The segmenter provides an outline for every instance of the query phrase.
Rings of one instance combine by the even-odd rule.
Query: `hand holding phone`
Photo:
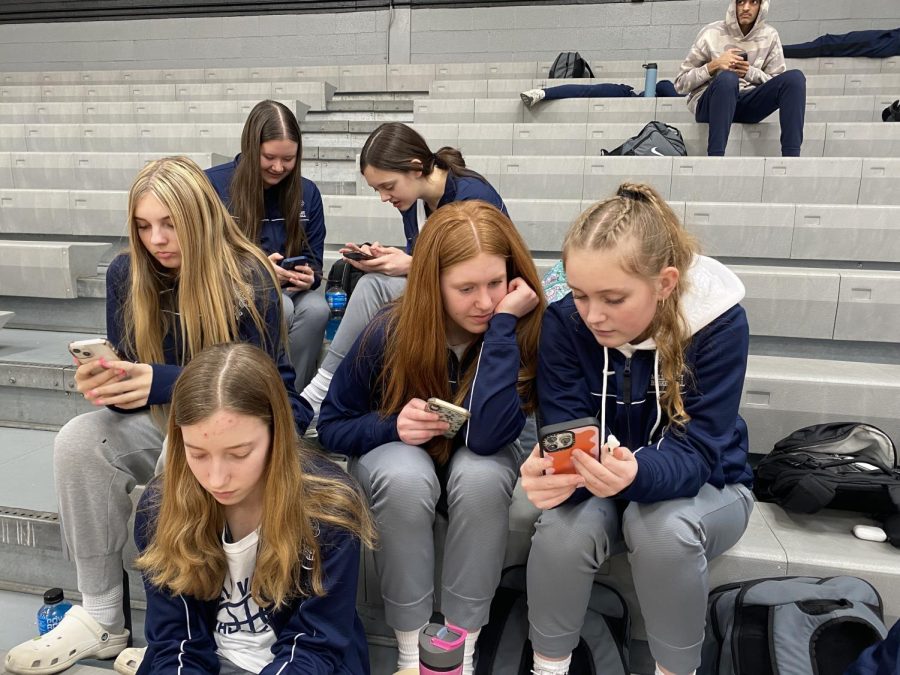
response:
[[[346,251],[348,252],[342,253],[343,257],[351,260],[358,261],[373,260],[376,256],[360,251]]]
[[[438,398],[433,397],[428,399],[427,404],[427,409],[432,412],[437,413],[441,419],[449,424],[448,430],[443,433],[443,437],[453,438],[465,422],[472,416],[468,410],[445,401]]]
[[[571,474],[576,472],[572,459],[572,451],[580,450],[599,460],[601,434],[600,425],[596,418],[588,417],[542,427],[539,432],[541,455],[553,459],[553,474]]]
[[[98,360],[102,358],[108,361],[120,361],[122,359],[113,346],[106,338],[95,338],[70,342],[68,348],[73,357],[82,365]]]
[[[304,255],[285,258],[283,258],[279,264],[282,269],[289,271],[294,271],[296,266],[309,266],[309,258]]]

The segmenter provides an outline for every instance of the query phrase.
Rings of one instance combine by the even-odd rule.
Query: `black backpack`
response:
[[[884,638],[886,633],[881,598],[871,584],[857,577],[842,576],[829,578],[807,577],[779,577],[727,584],[710,591],[706,630],[698,675],[841,675],[864,649]]]
[[[475,675],[530,675],[532,667],[533,648],[528,637],[529,627],[526,594],[526,569],[524,565],[515,565],[504,570],[497,590],[491,604],[488,624],[482,628],[477,645]],[[629,675],[630,619],[626,603],[620,594],[608,586],[594,582],[580,641],[573,653],[569,675]]]
[[[366,273],[349,264],[345,259],[341,258],[336,261],[332,266],[329,272],[326,287],[326,289],[335,286],[339,286],[346,293],[348,301],[358,282]]]
[[[853,422],[842,422],[814,425],[800,429],[776,443],[773,450],[760,461],[755,470],[754,492],[760,501],[773,502],[790,511],[812,514],[826,507],[859,512],[885,521],[885,529],[892,544],[900,547],[900,473],[895,445],[883,431],[871,425]]]
[[[885,122],[900,122],[900,100],[896,100],[882,111],[882,120]]]
[[[593,78],[594,75],[590,66],[581,56],[578,52],[561,52],[554,61],[549,72],[549,78],[553,79],[572,78]]]
[[[681,133],[677,128],[658,121],[651,121],[637,135],[629,139],[620,146],[610,151],[602,150],[600,155],[623,156],[686,156],[687,152]]]

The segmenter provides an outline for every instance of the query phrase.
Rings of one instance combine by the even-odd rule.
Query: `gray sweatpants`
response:
[[[620,524],[614,501],[593,497],[581,503],[544,511],[538,520],[527,567],[527,585],[531,639],[536,652],[551,658],[564,657],[577,645],[595,575],[623,534],[627,549],[637,596],[646,627],[651,654],[660,665],[674,673],[690,673],[699,666],[704,632],[709,587],[708,562],[733,546],[745,531],[753,506],[752,493],[743,485],[730,485],[720,490],[706,483],[696,497],[645,504],[632,502],[626,508]]]
[[[399,631],[414,630],[429,622],[433,609],[435,554],[433,527],[441,486],[432,459],[421,447],[393,442],[378,447],[352,462],[351,468],[366,492],[377,523],[379,540],[374,553],[388,625]],[[490,456],[480,456],[464,447],[455,451],[450,459],[446,484],[448,515],[448,530],[444,548],[441,586],[441,610],[447,620],[469,630],[477,630],[487,622],[490,603],[501,574],[509,524],[509,510],[521,455],[519,445],[513,444]]]
[[[378,273],[369,273],[360,278],[348,302],[347,308],[336,333],[329,346],[320,368],[333,374],[356,340],[378,311],[385,305],[400,296],[406,288],[407,277],[393,277]]]
[[[323,295],[315,291],[289,293],[282,292],[283,310],[287,324],[290,358],[296,373],[296,389],[301,392],[315,374],[323,342],[330,311]]]
[[[132,503],[129,495],[136,485],[146,483],[154,474],[154,468],[165,436],[152,420],[149,412],[122,414],[104,408],[74,417],[57,434],[54,446],[54,477],[64,538],[63,547],[68,557],[75,562],[78,590],[90,594],[102,594],[122,584],[122,552],[129,535],[127,524],[132,511]]]

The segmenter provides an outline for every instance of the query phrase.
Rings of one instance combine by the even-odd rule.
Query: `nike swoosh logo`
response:
[[[657,146],[652,146],[650,149],[650,153],[654,155],[661,156],[666,156],[664,155],[658,151]]]

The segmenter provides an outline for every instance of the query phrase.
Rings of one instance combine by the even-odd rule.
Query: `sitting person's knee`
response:
[[[778,76],[784,79],[785,84],[792,86],[801,87],[806,88],[806,76],[802,71],[794,69],[795,70],[789,70]]]
[[[691,520],[682,509],[671,508],[671,503],[661,502],[652,504],[631,503],[624,512],[622,522],[623,534],[629,551],[646,553],[650,549],[655,557],[663,557],[667,555],[682,556],[684,550],[703,544],[699,525]]]
[[[736,92],[739,87],[740,77],[737,73],[729,71],[719,71],[713,79],[710,85],[710,89],[729,89],[733,88]]]

